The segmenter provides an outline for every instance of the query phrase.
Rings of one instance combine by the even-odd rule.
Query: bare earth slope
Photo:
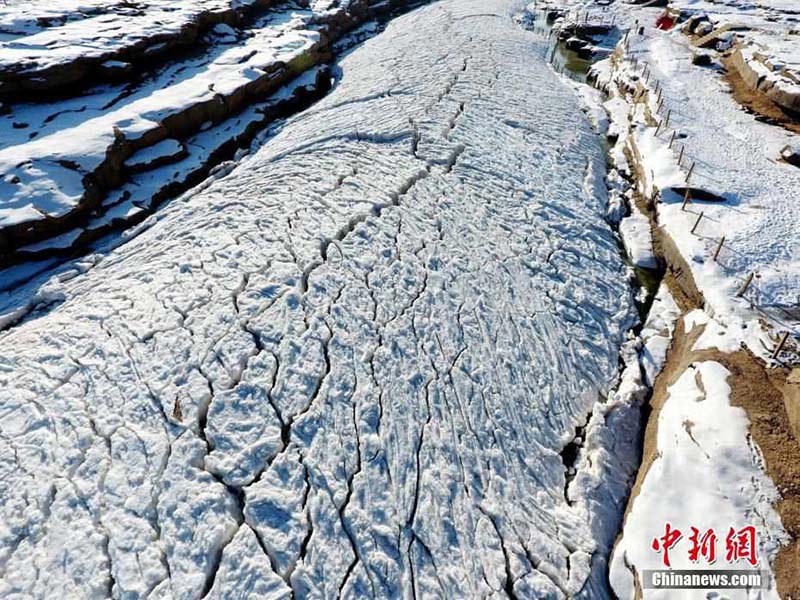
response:
[[[30,316],[0,336],[0,595],[44,597],[259,598],[300,597],[565,597],[584,588],[595,548],[586,513],[567,503],[561,452],[616,374],[618,349],[632,318],[628,289],[614,236],[603,220],[604,200],[596,195],[603,155],[570,90],[549,70],[533,37],[515,27],[507,1],[444,1],[407,15],[344,60],[342,81],[326,99],[291,121],[253,157],[212,186],[166,208],[152,226],[87,273],[60,285],[61,304]]]

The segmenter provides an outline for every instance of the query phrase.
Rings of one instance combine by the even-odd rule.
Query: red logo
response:
[[[730,563],[738,562],[741,560],[745,560],[753,566],[757,565],[756,546],[756,529],[752,526],[747,526],[736,532],[732,526],[726,537],[726,561]]]
[[[670,567],[671,565],[669,557],[669,552],[677,543],[681,539],[682,535],[681,531],[671,527],[670,523],[666,523],[665,534],[659,538],[654,538],[652,542],[651,546],[654,551],[663,553],[662,559],[665,566]]]
[[[745,526],[737,531],[731,526],[725,538],[725,561],[731,564],[745,561],[754,566],[758,564],[757,553],[757,535],[755,526]],[[703,562],[710,565],[716,562],[717,556],[717,536],[713,528],[702,531],[696,527],[690,526],[691,533],[688,538],[688,559],[694,563]],[[665,567],[671,567],[670,552],[676,547],[683,537],[683,532],[666,522],[663,536],[652,538],[651,549],[660,554]]]
[[[691,526],[692,534],[689,538],[691,545],[689,552],[689,560],[696,564],[701,556],[707,564],[713,564],[716,560],[716,543],[717,539],[716,535],[712,529],[708,529],[700,537],[698,528]]]

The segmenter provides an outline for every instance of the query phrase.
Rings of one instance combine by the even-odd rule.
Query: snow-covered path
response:
[[[63,302],[0,333],[0,595],[10,597],[240,598],[427,597],[561,597],[579,592],[589,576],[594,543],[586,513],[565,499],[565,470],[560,453],[617,373],[619,346],[634,316],[615,236],[603,221],[602,152],[571,91],[546,66],[535,38],[515,26],[506,0],[444,0],[401,18],[342,62],[342,81],[326,99],[291,121],[256,154],[214,185],[167,207],[152,226],[85,274],[57,286]]]

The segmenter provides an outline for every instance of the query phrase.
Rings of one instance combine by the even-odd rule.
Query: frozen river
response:
[[[388,29],[343,59],[339,83],[325,99],[289,121],[254,154],[209,187],[169,205],[150,227],[85,273],[55,286],[58,303],[0,333],[0,596],[64,598],[356,598],[557,598],[602,588],[604,554],[590,525],[604,510],[618,516],[618,508],[566,497],[563,451],[617,374],[619,349],[635,313],[615,235],[604,220],[603,152],[572,91],[543,61],[543,42],[517,26],[509,2],[443,0],[395,20]]]

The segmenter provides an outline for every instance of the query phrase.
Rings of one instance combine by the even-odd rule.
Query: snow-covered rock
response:
[[[18,249],[80,228],[76,248],[95,239],[111,225],[129,217],[140,218],[133,207],[148,212],[165,199],[185,191],[251,140],[257,131],[291,109],[298,110],[329,88],[331,78],[323,64],[330,59],[331,44],[357,24],[404,5],[405,0],[383,2],[313,3],[305,8],[290,3],[248,11],[254,0],[191,1],[176,7],[170,3],[155,0],[135,7],[111,2],[88,13],[69,13],[62,26],[51,26],[34,35],[0,41],[0,93],[11,105],[0,112],[0,261],[2,267],[14,261]],[[4,83],[38,88],[47,78],[35,69],[59,73],[54,84],[70,83],[73,75],[82,80],[48,101],[3,88]],[[170,160],[145,160],[162,155],[177,140],[185,141],[182,151],[172,151]],[[142,181],[126,181],[132,171],[148,170]],[[198,31],[215,25],[202,41],[194,40]],[[45,46],[35,40],[39,35],[59,40]],[[25,6],[24,14],[57,13]],[[192,50],[167,52],[174,42]],[[11,9],[0,6],[0,24]],[[231,28],[224,20],[237,21],[239,29]],[[179,157],[180,163],[158,170]]]
[[[653,249],[649,218],[634,208],[632,214],[621,220],[619,227],[621,238],[627,252],[633,264],[638,267],[655,269],[658,265]]]

